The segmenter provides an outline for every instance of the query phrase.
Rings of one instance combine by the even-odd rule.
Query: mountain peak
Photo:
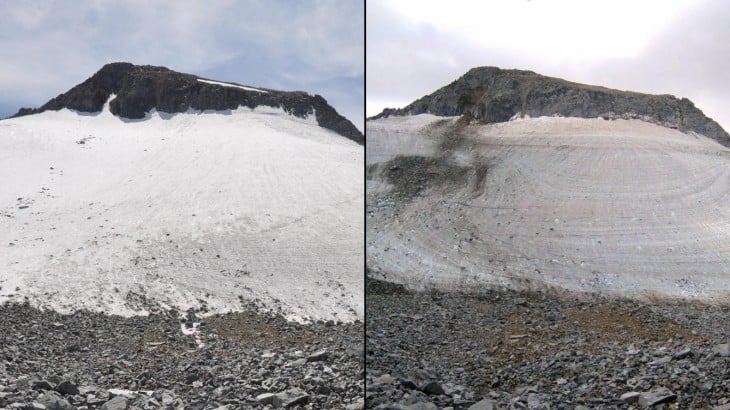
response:
[[[730,137],[720,125],[703,114],[690,100],[669,95],[655,95],[611,89],[599,86],[575,83],[558,78],[544,76],[531,71],[484,66],[472,68],[458,79],[434,92],[415,101],[402,109],[386,109],[373,119],[395,115],[412,115],[428,113],[440,116],[459,116],[484,124],[508,121],[516,116],[523,117],[553,116],[614,119],[638,119],[687,132],[696,132],[716,140],[726,146],[730,146]]]
[[[85,81],[52,99],[38,109],[22,108],[14,117],[38,113],[48,110],[59,110],[65,108],[83,112],[99,112],[112,94],[117,96],[108,103],[111,113],[124,118],[137,119],[143,118],[152,109],[169,113],[182,113],[189,109],[202,110],[228,110],[244,106],[252,109],[261,105],[281,108],[289,114],[299,117],[315,116],[318,124],[360,144],[364,143],[364,136],[351,122],[337,113],[323,97],[300,91],[291,92],[248,87],[237,84],[210,80],[193,75],[176,72],[165,67],[133,64],[125,62],[108,63]]]

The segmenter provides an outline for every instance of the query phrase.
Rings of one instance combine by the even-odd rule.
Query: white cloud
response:
[[[633,57],[640,53],[649,37],[693,3],[688,0],[668,2],[660,0],[646,0],[639,2],[631,0],[595,1],[573,0],[504,0],[451,2],[435,1],[399,0],[388,3],[392,10],[404,18],[417,22],[427,22],[434,25],[439,31],[451,33],[479,44],[488,49],[506,49],[517,52],[530,52],[541,58],[582,60],[597,57]]]

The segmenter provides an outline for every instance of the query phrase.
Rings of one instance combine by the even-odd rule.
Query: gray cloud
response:
[[[503,49],[485,48],[470,38],[466,38],[456,33],[440,31],[433,25],[426,22],[413,22],[395,13],[383,2],[368,2],[367,17],[367,56],[366,63],[368,76],[366,87],[368,116],[377,114],[385,106],[402,106],[451,82],[474,66],[493,65],[504,67],[526,67],[534,65],[530,59]]]
[[[577,62],[581,59],[550,59],[510,49],[508,38],[504,39],[505,46],[500,48],[487,48],[470,39],[453,32],[439,30],[433,25],[423,22],[417,23],[395,13],[384,3],[368,3],[367,52],[367,116],[375,115],[385,106],[402,106],[449,83],[474,66],[494,65],[506,68],[528,69],[543,74],[575,81],[649,93],[668,94],[689,98],[701,109],[730,131],[730,69],[730,26],[726,23],[730,18],[730,3],[719,1],[703,1],[667,23],[648,40],[642,52],[631,58],[608,58]],[[615,30],[622,30],[618,23]]]
[[[730,44],[730,27],[726,24],[730,16],[730,3],[719,1],[708,1],[698,6],[669,25],[655,37],[641,56],[634,60],[611,62],[605,65],[593,67],[596,80],[641,91],[656,93],[667,93],[689,98],[708,115],[720,122],[726,130],[730,130]]]
[[[339,0],[312,1],[258,0],[242,2],[234,0],[157,2],[134,0],[119,2],[104,0],[74,3],[48,0],[35,2],[13,2],[5,6],[0,20],[0,87],[3,91],[0,108],[16,102],[28,105],[38,105],[90,76],[105,63],[113,61],[128,61],[139,64],[163,65],[173,69],[196,74],[222,72],[228,73],[226,80],[261,86],[272,86],[278,79],[264,77],[267,72],[275,76],[288,76],[291,87],[313,92],[307,85],[345,77],[356,78],[364,74],[364,6],[357,1]],[[362,125],[362,91],[353,90],[347,104],[360,106],[359,115],[350,107],[350,119],[358,125]],[[343,86],[336,98],[342,100],[348,89]]]

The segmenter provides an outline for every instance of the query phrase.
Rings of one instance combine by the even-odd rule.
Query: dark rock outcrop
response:
[[[112,63],[104,66],[89,79],[58,96],[36,109],[22,108],[14,117],[38,113],[48,110],[58,110],[65,108],[83,112],[99,112],[112,93],[117,97],[110,101],[110,110],[115,115],[130,119],[143,119],[146,113],[154,108],[161,112],[172,113],[184,112],[191,108],[197,110],[220,110],[235,109],[242,105],[252,109],[258,106],[280,107],[292,116],[303,117],[314,114],[318,124],[360,144],[364,143],[363,134],[348,120],[337,113],[323,97],[299,91],[289,92],[260,88],[263,92],[201,82],[197,76],[175,72],[164,67],[148,66],[139,66],[128,63]]]
[[[397,115],[413,115],[427,113],[442,116],[461,116],[484,124],[508,121],[515,116],[554,116],[615,119],[639,119],[687,132],[693,131],[714,139],[726,146],[730,146],[730,137],[718,123],[707,117],[686,98],[679,99],[671,95],[650,95],[570,82],[565,80],[540,75],[530,71],[500,69],[496,67],[478,67],[472,69],[455,81],[401,109],[388,108],[372,119]]]

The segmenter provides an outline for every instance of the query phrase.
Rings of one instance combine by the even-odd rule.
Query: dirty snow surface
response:
[[[673,297],[722,302],[730,288],[730,151],[709,138],[635,120],[552,118],[519,119],[500,124],[466,125],[456,119],[421,115],[409,117],[392,117],[367,122],[367,263],[374,276],[416,287],[468,290],[488,286],[597,292],[642,297]]]
[[[264,308],[280,310],[292,320],[320,319],[350,321],[363,316],[362,146],[318,126],[313,118],[300,119],[273,108],[252,111],[244,108],[226,112],[150,113],[145,120],[122,120],[105,110],[91,115],[64,110],[0,121],[0,302],[28,300],[32,305],[64,311],[87,309],[125,315],[144,314],[156,308],[204,308],[209,313],[229,312],[254,303]]]

